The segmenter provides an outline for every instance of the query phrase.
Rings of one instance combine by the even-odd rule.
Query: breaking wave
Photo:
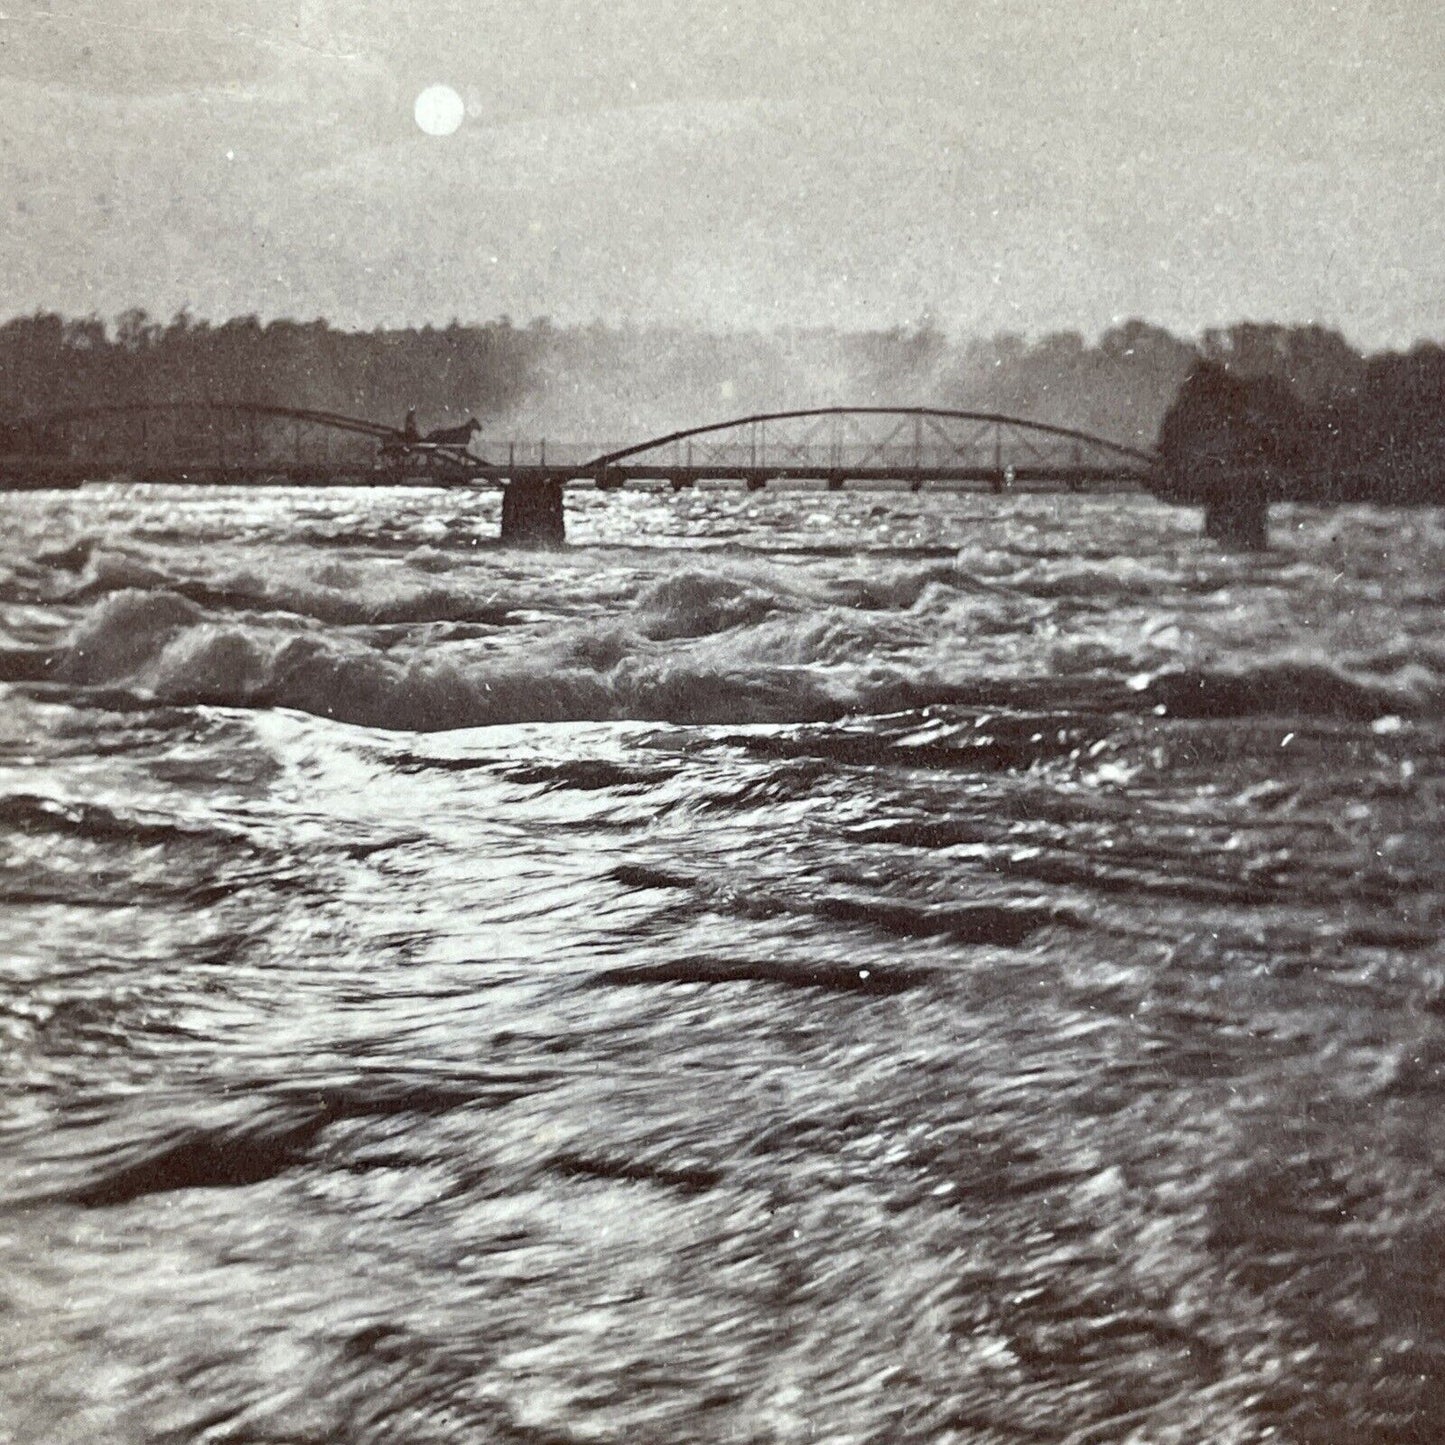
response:
[[[787,650],[776,635],[764,634],[753,649],[736,637],[719,645],[684,648],[660,647],[641,632],[627,630],[599,640],[592,632],[550,636],[523,650],[496,651],[483,644],[456,643],[390,650],[315,629],[248,619],[217,618],[196,602],[175,592],[126,590],[107,597],[34,674],[72,685],[118,688],[161,702],[283,707],[381,728],[433,730],[499,723],[637,718],[679,721],[786,721],[835,717],[859,705],[864,690],[809,667],[805,645],[784,661],[772,659]],[[694,611],[691,626],[700,631],[704,619]]]
[[[418,620],[400,636],[324,626],[327,592],[312,593],[307,614],[227,611],[213,593],[194,588],[125,588],[105,594],[57,648],[8,651],[3,668],[8,678],[116,691],[148,702],[288,708],[371,727],[427,731],[521,722],[640,720],[695,724],[805,723],[947,703],[988,707],[1046,706],[1195,718],[1301,715],[1355,721],[1438,712],[1445,698],[1438,658],[1424,648],[1392,656],[1390,672],[1286,656],[1243,667],[1166,666],[1128,676],[1136,659],[1105,646],[1054,647],[1047,655],[1048,671],[1024,676],[962,665],[958,633],[976,619],[966,600],[951,612],[922,611],[941,581],[932,575],[912,592],[912,608],[843,607],[755,578],[687,570],[645,586],[628,610],[605,621],[559,619],[543,627],[523,613],[505,629],[434,630],[435,619],[483,615],[474,602],[459,606],[453,594],[391,607],[352,602],[351,617]],[[498,621],[516,610],[508,599],[493,610]]]

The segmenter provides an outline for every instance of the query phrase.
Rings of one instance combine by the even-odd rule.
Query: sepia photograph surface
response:
[[[1434,1445],[1445,1428],[1445,16],[1426,1],[1179,0],[610,0],[0,0],[0,1443],[18,1445]]]

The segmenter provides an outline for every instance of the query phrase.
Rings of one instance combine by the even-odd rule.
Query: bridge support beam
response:
[[[1252,486],[1216,488],[1205,498],[1203,535],[1233,549],[1259,551],[1268,549],[1268,501],[1262,488]]]
[[[512,480],[505,486],[503,494],[500,538],[503,544],[522,546],[562,546],[565,542],[565,517],[562,480],[554,478]]]

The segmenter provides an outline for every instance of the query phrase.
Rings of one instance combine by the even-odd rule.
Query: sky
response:
[[[156,314],[288,316],[362,327],[511,318],[744,327],[884,328],[928,319],[952,334],[1098,332],[1132,316],[1190,335],[1241,319],[1329,324],[1369,349],[1445,336],[1445,9],[1434,0],[951,0],[597,0],[165,0],[0,0],[0,316],[46,309],[111,317],[134,305]],[[455,133],[429,136],[413,118],[416,95],[436,83],[455,89],[466,109]]]

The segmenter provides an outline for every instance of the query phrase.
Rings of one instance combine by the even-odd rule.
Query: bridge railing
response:
[[[471,446],[472,454],[482,459],[490,466],[514,465],[518,467],[580,467],[599,453],[618,448],[624,444],[538,438],[501,438],[494,435],[481,434],[474,439]]]
[[[880,470],[897,471],[936,471],[959,467],[974,468],[1051,466],[1060,468],[1098,466],[1106,461],[1087,449],[1064,443],[1039,446],[981,441],[970,444],[850,443],[840,445],[771,443],[755,446],[749,441],[730,440],[722,442],[672,442],[628,458],[625,464],[633,473],[655,468],[662,472],[690,469],[733,469],[740,473],[754,471],[814,472],[821,476],[838,472]],[[599,455],[621,448],[611,443],[518,439],[502,440],[481,436],[472,443],[472,453],[493,467],[581,467]]]

